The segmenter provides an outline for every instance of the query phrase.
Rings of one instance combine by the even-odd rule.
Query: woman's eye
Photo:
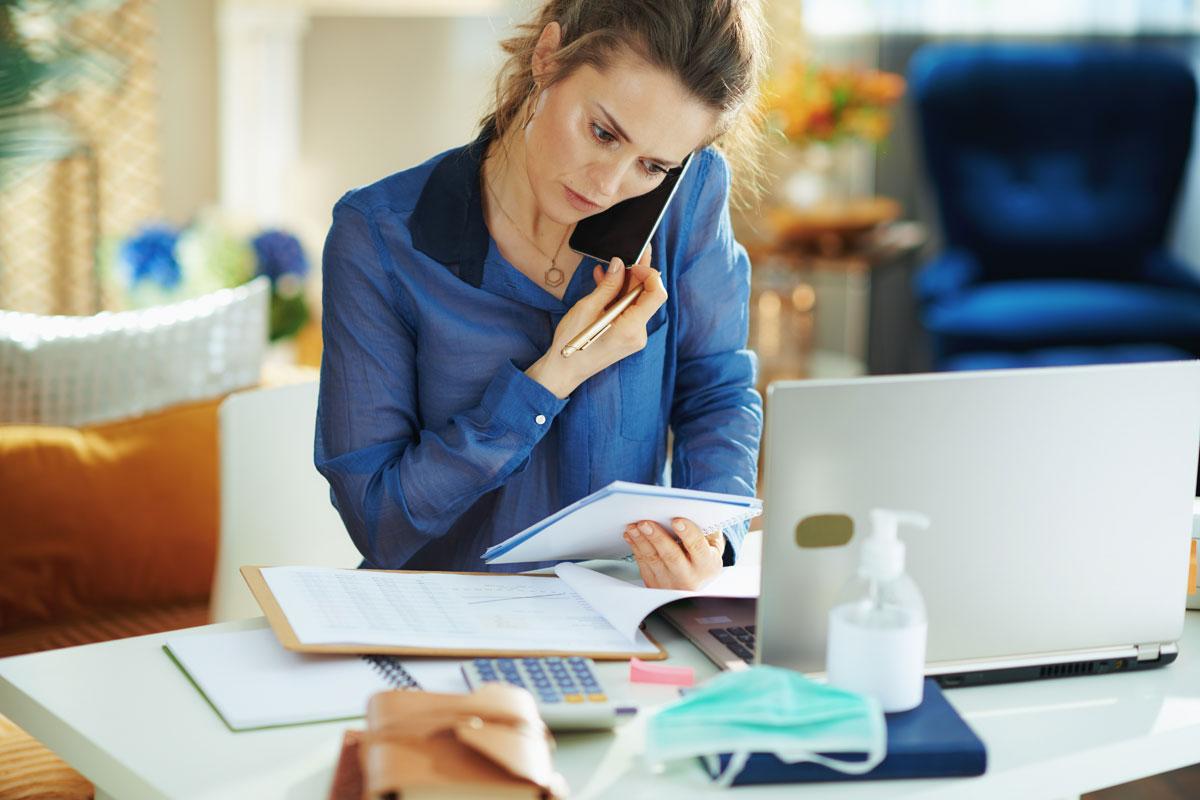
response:
[[[591,123],[591,128],[593,136],[597,141],[605,145],[612,143],[616,141],[616,137],[600,126],[595,123]],[[641,162],[641,168],[643,172],[647,177],[656,178],[666,174],[669,171],[652,162]]]
[[[591,127],[595,138],[601,142],[607,143],[615,141],[615,137],[611,134],[599,126],[593,123]]]

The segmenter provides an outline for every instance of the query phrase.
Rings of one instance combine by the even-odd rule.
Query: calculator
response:
[[[547,657],[543,658],[478,658],[463,662],[462,669],[467,684],[473,689],[488,683],[501,682],[527,689],[533,695],[543,720],[553,730],[609,729],[615,725],[619,715],[628,710],[617,708],[595,675],[593,660],[582,657]]]

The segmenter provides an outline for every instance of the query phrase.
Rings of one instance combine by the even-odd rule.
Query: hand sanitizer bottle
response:
[[[829,685],[875,697],[885,712],[907,711],[919,705],[923,698],[927,621],[924,603],[915,583],[904,573],[905,547],[896,534],[900,523],[928,529],[928,517],[910,512],[874,509],[870,512],[872,531],[861,547],[861,560],[856,576],[844,588],[830,613],[827,655],[827,676]]]

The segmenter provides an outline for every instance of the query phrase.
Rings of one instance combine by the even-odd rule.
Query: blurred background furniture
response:
[[[0,310],[0,424],[33,424],[78,426],[131,418],[177,404],[210,398],[257,383],[266,348],[270,282],[262,276],[240,286],[213,292],[188,300],[135,311],[103,312],[89,316],[51,316]]]
[[[1200,275],[1168,254],[1164,244],[1191,144],[1197,87],[1190,66],[1164,53],[1145,49],[1061,45],[957,44],[925,46],[911,61],[910,84],[921,129],[924,157],[938,202],[944,250],[918,274],[915,287],[938,369],[959,369],[1171,359],[1200,355]]]
[[[876,275],[910,262],[927,238],[922,224],[896,219],[900,209],[894,201],[881,197],[866,197],[799,209],[782,206],[769,209],[770,235],[745,242],[753,267],[749,345],[759,356],[759,389],[761,393],[772,380],[854,377],[871,372],[887,372],[888,345],[870,323],[881,313],[871,288]]]
[[[220,406],[220,533],[211,600],[211,621],[216,622],[259,616],[261,612],[238,570],[242,565],[312,565],[353,568],[362,561],[331,502],[328,482],[315,470],[313,452],[318,382],[312,379],[299,383],[230,395]]]

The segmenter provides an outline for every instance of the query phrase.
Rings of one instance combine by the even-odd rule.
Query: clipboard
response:
[[[657,649],[656,653],[636,652],[587,652],[575,650],[536,650],[521,649],[503,650],[480,648],[437,648],[366,644],[305,644],[300,641],[262,574],[264,567],[246,565],[239,570],[255,599],[258,603],[279,643],[287,650],[306,653],[357,654],[374,654],[404,656],[449,657],[559,657],[582,656],[598,661],[607,660],[628,660],[635,657],[645,660],[663,660],[669,656],[665,648],[643,627],[642,632]],[[502,573],[478,573],[445,571],[440,574],[472,575],[484,574],[490,577],[509,577]],[[404,570],[355,570],[402,574],[422,574],[422,571]],[[512,574],[511,577],[556,577],[551,575]]]

